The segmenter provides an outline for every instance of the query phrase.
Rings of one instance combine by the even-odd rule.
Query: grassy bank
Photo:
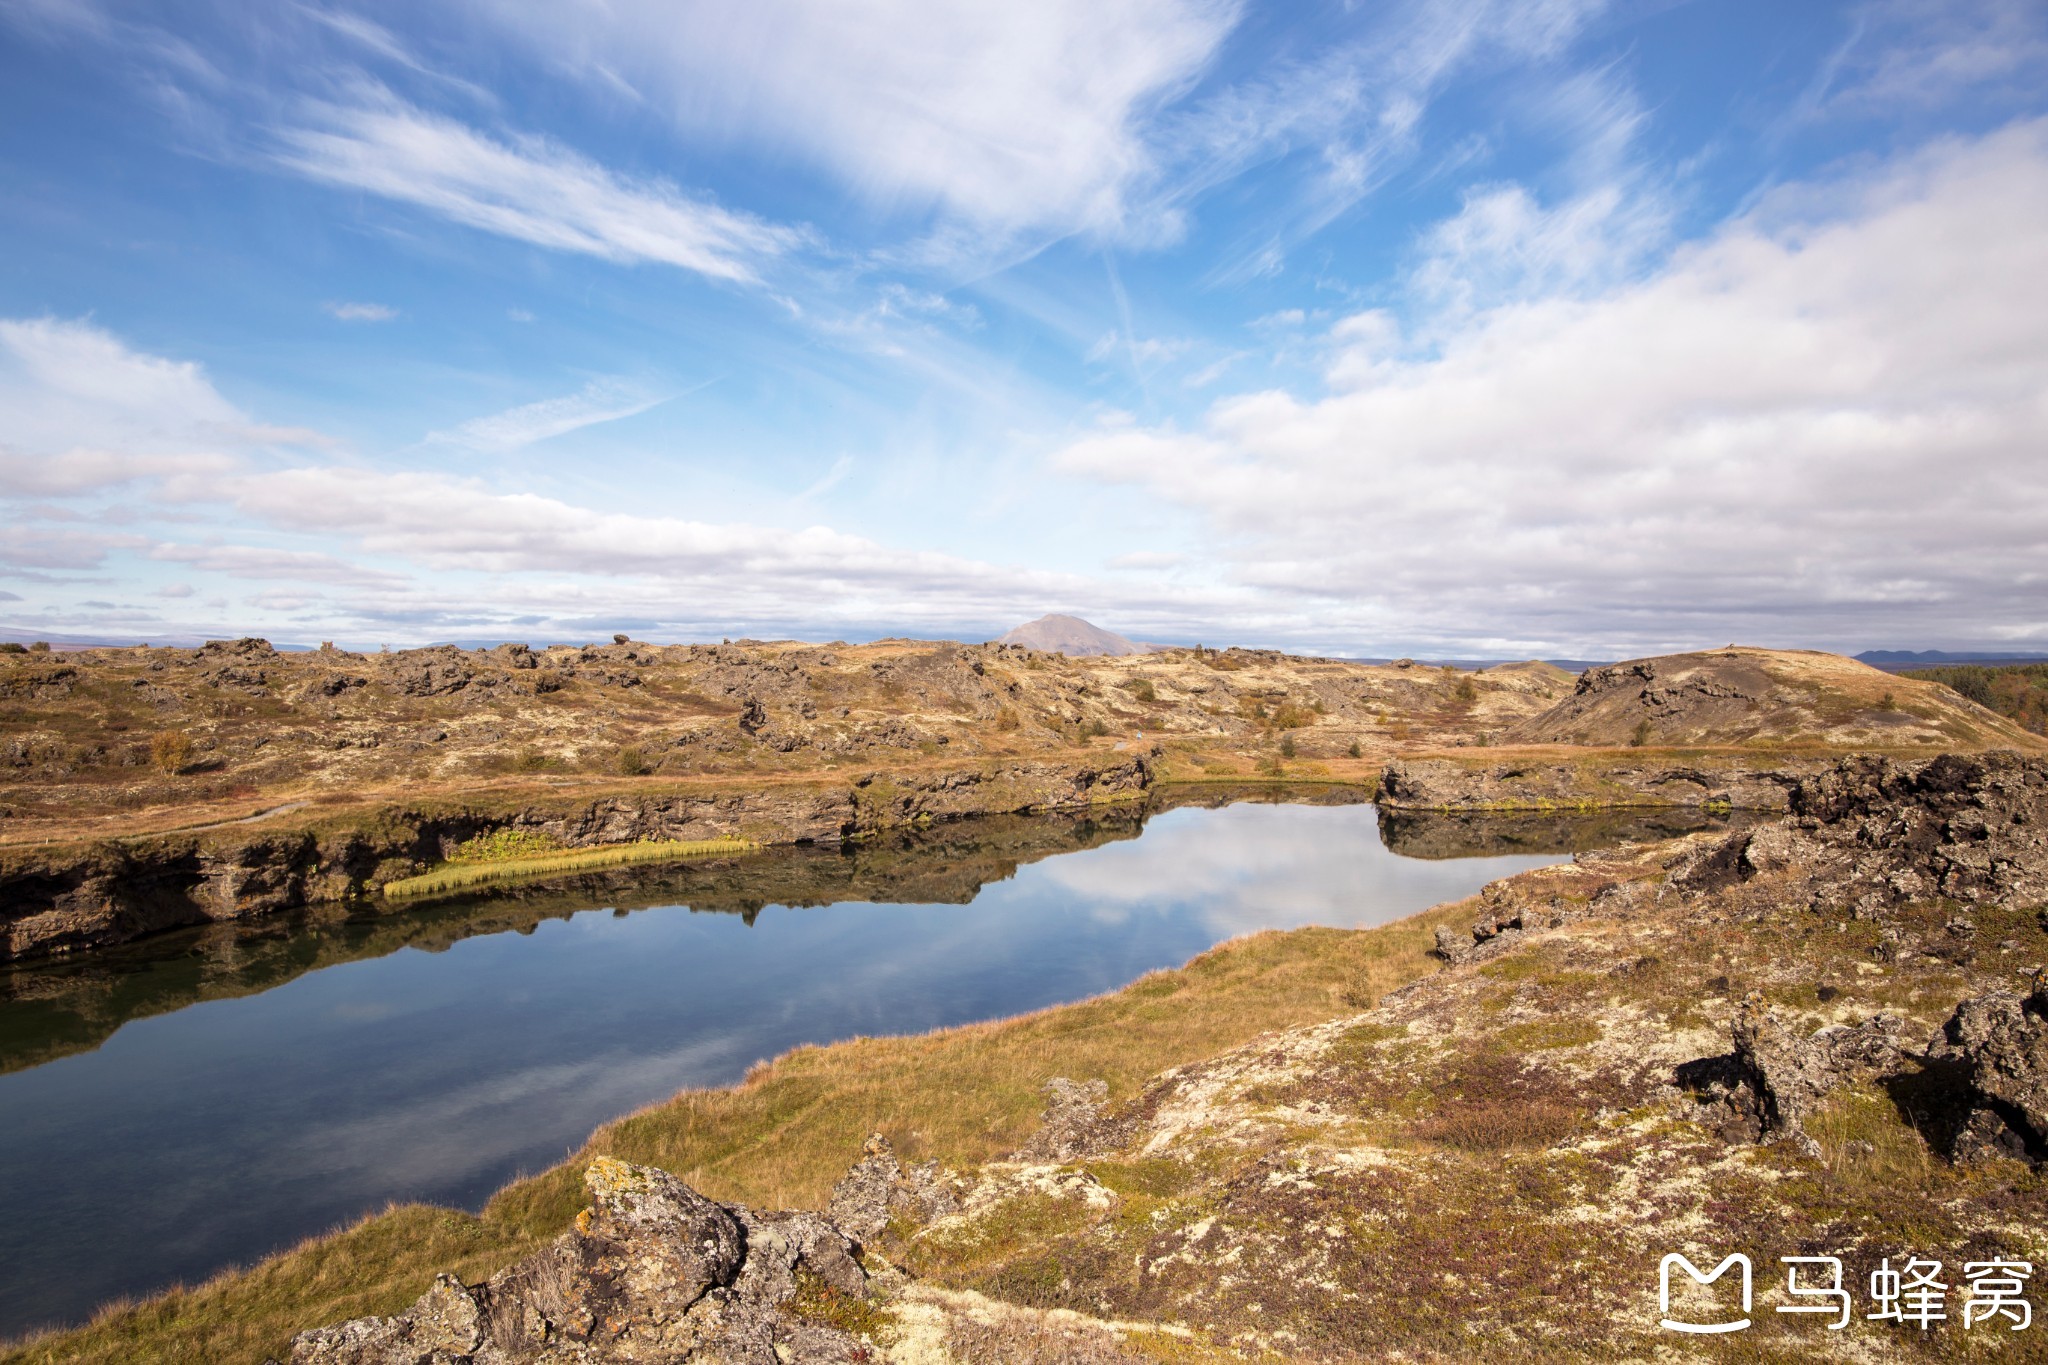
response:
[[[1435,926],[1469,920],[1470,906],[1464,902],[1375,929],[1268,931],[1219,945],[1177,970],[1156,972],[1111,995],[1014,1018],[910,1037],[868,1038],[798,1050],[756,1068],[735,1088],[690,1092],[605,1126],[565,1165],[501,1191],[478,1216],[415,1206],[400,1207],[203,1286],[108,1310],[87,1327],[0,1351],[0,1365],[149,1361],[194,1363],[284,1358],[294,1332],[353,1316],[401,1311],[444,1269],[475,1280],[562,1232],[584,1201],[580,1171],[591,1155],[605,1154],[669,1169],[715,1197],[767,1206],[820,1206],[870,1131],[883,1131],[906,1157],[969,1165],[1015,1148],[1030,1134],[1044,1100],[1038,1089],[1051,1076],[1107,1079],[1115,1099],[1127,1098],[1157,1071],[1213,1055],[1261,1033],[1366,1009],[1388,991],[1435,969],[1427,953]]]
[[[647,841],[481,861],[452,861],[423,874],[385,884],[383,894],[392,900],[452,894],[487,884],[616,866],[662,863],[759,851],[763,846],[749,839],[719,839],[688,841]]]

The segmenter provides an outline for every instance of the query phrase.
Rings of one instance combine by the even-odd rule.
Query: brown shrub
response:
[[[1576,1106],[1552,1100],[1532,1098],[1487,1103],[1463,1101],[1447,1105],[1436,1117],[1418,1124],[1414,1134],[1428,1141],[1476,1152],[1550,1147],[1580,1131],[1585,1116]]]
[[[190,736],[182,731],[171,730],[155,733],[150,742],[150,762],[164,776],[172,776],[182,772],[191,761],[194,746]]]

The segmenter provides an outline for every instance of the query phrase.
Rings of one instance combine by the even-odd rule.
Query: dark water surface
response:
[[[1240,933],[1267,927],[1374,925],[1474,891],[1488,880],[1642,830],[1582,821],[1387,821],[1366,805],[1240,804],[1113,816],[978,820],[850,851],[797,849],[684,868],[606,873],[493,898],[365,918],[303,918],[181,932],[93,958],[0,973],[0,1333],[84,1318],[99,1303],[252,1260],[398,1199],[476,1207],[507,1180],[561,1160],[600,1122],[688,1087],[732,1083],[754,1062],[803,1043],[927,1029],[1015,1013],[1110,990]]]

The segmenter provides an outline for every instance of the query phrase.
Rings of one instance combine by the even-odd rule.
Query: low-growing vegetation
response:
[[[150,756],[152,765],[164,776],[173,776],[183,771],[191,761],[194,747],[190,735],[182,731],[167,730],[156,733],[150,741]]]
[[[427,873],[387,883],[382,889],[388,899],[410,899],[453,894],[501,881],[565,874],[606,867],[667,862],[706,857],[738,855],[758,851],[762,845],[742,838],[690,841],[649,841],[534,854],[450,861]]]
[[[458,845],[448,861],[452,863],[475,863],[502,862],[546,856],[563,850],[564,846],[557,838],[542,831],[507,826],[471,838]]]

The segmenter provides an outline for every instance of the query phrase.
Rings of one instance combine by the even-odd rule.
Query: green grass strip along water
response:
[[[483,862],[450,862],[423,874],[387,883],[382,889],[387,898],[397,899],[449,894],[490,883],[612,866],[659,863],[760,851],[762,844],[737,837],[691,841],[644,841]]]

